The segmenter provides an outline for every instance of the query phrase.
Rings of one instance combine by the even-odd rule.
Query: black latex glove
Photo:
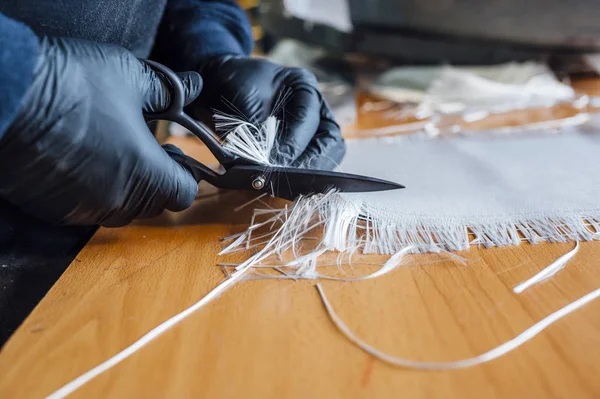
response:
[[[200,100],[193,104],[191,113],[198,117],[202,109],[209,108],[233,115],[244,116],[247,121],[262,122],[277,108],[274,113],[283,124],[279,140],[278,153],[271,155],[278,163],[291,166],[318,169],[333,169],[342,159],[345,153],[345,145],[339,128],[328,105],[318,89],[316,77],[305,69],[283,67],[263,59],[229,56],[225,56],[213,60],[198,68],[204,80],[204,89]],[[277,103],[287,96],[281,107]]]
[[[54,223],[78,224],[125,225],[134,219],[154,216],[165,210],[179,211],[191,206],[197,192],[197,183],[185,169],[171,159],[157,142],[145,123],[142,111],[154,112],[164,109],[170,102],[169,87],[150,68],[121,47],[70,39],[48,38],[40,42],[40,54],[31,87],[25,97],[22,110],[0,141],[0,197],[45,220]],[[184,81],[189,102],[199,95],[203,82],[196,71],[180,75]]]

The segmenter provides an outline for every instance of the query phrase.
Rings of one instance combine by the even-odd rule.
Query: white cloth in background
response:
[[[395,67],[381,74],[370,86],[370,91],[374,94],[386,99],[397,102],[420,103],[421,113],[439,112],[447,114],[454,113],[484,111],[493,112],[505,112],[515,109],[550,106],[560,101],[569,101],[575,97],[574,90],[569,86],[558,81],[546,65],[540,63],[528,62],[526,63],[510,63],[492,66],[468,67],[434,66],[404,67]]]

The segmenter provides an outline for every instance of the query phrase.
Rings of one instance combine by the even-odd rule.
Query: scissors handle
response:
[[[184,112],[185,100],[185,90],[180,78],[169,68],[159,63],[149,60],[143,60],[156,71],[163,75],[172,87],[172,96],[171,101],[166,110],[156,113],[144,113],[145,121],[162,120],[167,120],[177,123],[187,129],[202,141],[221,164],[226,165],[233,163],[237,157],[225,149],[215,136],[206,126],[194,120]]]
[[[188,170],[197,182],[204,180],[213,185],[218,184],[218,181],[221,176],[217,173],[208,167],[191,157],[184,154],[181,150],[174,146],[168,144],[163,146],[163,148],[172,159]]]

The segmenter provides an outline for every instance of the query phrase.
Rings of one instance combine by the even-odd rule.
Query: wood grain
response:
[[[119,365],[82,387],[73,398],[354,398],[387,397],[428,398],[600,398],[600,303],[593,303],[559,321],[520,349],[485,365],[457,371],[423,372],[394,368],[372,358],[348,342],[329,321],[311,281],[250,281],[241,283]],[[240,230],[248,215],[232,212],[233,208],[248,199],[236,192],[214,196],[209,189],[193,208],[179,215],[169,214],[120,229],[101,229],[0,352],[0,398],[41,398],[126,347],[156,325],[200,299],[224,278],[218,267],[219,238]],[[584,243],[575,258],[552,280],[516,296],[511,289],[571,249],[572,243],[489,249],[473,248],[460,254],[470,260],[466,267],[434,254],[412,256],[406,266],[380,279],[354,283],[323,282],[326,293],[339,315],[362,339],[391,354],[422,360],[455,360],[479,354],[509,339],[552,312],[600,286],[600,242]],[[196,157],[206,157],[205,150],[186,138],[177,142]],[[358,118],[366,126],[373,114]]]

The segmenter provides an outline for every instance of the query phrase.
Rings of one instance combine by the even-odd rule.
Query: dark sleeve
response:
[[[19,111],[24,96],[31,83],[38,56],[38,49],[39,41],[33,32],[25,25],[9,18],[0,13],[0,87],[2,91],[0,95],[0,139]]]
[[[243,55],[249,55],[253,46],[253,39],[251,26],[244,10],[240,8],[234,0],[168,0],[163,18],[159,28],[153,52],[151,57],[177,71],[194,70],[203,62],[216,56],[228,54]]]

